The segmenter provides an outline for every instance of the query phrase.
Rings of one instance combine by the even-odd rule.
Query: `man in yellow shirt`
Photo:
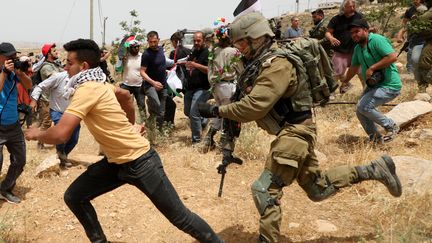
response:
[[[40,131],[36,128],[25,130],[26,140],[37,140],[49,144],[60,144],[68,140],[76,126],[78,126],[82,119],[105,153],[106,157],[91,166],[71,184],[65,193],[64,200],[83,226],[91,242],[107,242],[95,211],[90,201],[98,196],[115,189],[127,183],[135,186],[147,195],[159,210],[173,225],[201,242],[223,242],[205,221],[185,207],[165,173],[160,159],[156,151],[151,148],[148,141],[134,129],[135,118],[133,106],[128,91],[113,86],[105,82],[106,77],[102,70],[98,67],[100,55],[99,46],[93,40],[78,39],[64,45],[64,49],[68,52],[66,70],[71,78],[66,88],[65,97],[71,97],[71,102],[58,124],[45,131]]]

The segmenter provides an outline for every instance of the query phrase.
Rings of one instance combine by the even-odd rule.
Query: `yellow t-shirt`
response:
[[[128,120],[125,113],[122,109],[116,98],[114,91],[115,87],[113,85],[96,82],[86,82],[77,88],[68,107],[65,112],[76,116],[83,120],[91,133],[99,144],[106,155],[109,162],[120,164],[128,162],[136,159],[145,153],[149,151],[150,147],[148,140],[141,136],[134,130],[132,125]]]

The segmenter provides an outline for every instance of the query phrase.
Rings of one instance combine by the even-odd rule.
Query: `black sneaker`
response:
[[[63,169],[67,169],[72,167],[73,166],[71,162],[66,159],[60,159],[60,168]]]
[[[60,168],[62,169],[66,169],[72,167],[72,163],[67,159],[67,155],[66,154],[59,151],[57,151],[57,155],[59,160],[60,160]]]
[[[14,204],[19,204],[21,201],[21,199],[16,196],[11,192],[6,192],[2,191],[1,193],[0,191],[0,199],[6,200],[8,202]]]

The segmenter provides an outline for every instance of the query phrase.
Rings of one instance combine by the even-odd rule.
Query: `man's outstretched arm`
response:
[[[62,144],[66,143],[69,139],[75,128],[80,124],[81,120],[80,118],[74,115],[70,114],[66,112],[62,116],[58,124],[49,128],[45,131],[40,131],[39,128],[34,127],[24,130],[26,140],[38,140],[43,143],[48,144]]]

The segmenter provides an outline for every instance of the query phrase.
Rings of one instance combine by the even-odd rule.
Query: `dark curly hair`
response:
[[[99,66],[101,52],[99,46],[93,40],[87,39],[78,39],[69,42],[63,45],[63,47],[66,51],[71,52],[76,52],[78,61],[82,62],[86,62],[89,64],[90,68],[95,68]]]

